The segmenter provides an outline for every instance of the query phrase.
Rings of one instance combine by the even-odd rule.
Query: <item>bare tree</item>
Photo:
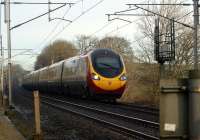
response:
[[[142,56],[143,60],[149,63],[152,63],[154,58],[153,56],[154,54],[154,33],[155,17],[154,17],[147,16],[143,18],[139,24],[140,31],[141,31],[144,37],[145,38],[139,41],[138,42],[139,46],[141,49],[141,51],[139,55]],[[175,24],[176,34],[176,58],[177,58],[174,63],[174,64],[178,64],[183,63],[182,58],[190,60],[191,55],[191,48],[192,44],[191,43],[191,39],[192,38],[187,35],[191,34],[191,30],[184,26],[180,24]],[[166,6],[152,6],[144,7],[147,9],[154,12],[169,18],[174,18],[174,19],[184,23],[188,23],[192,20],[188,17],[187,13],[188,15],[189,11],[180,6],[168,6],[164,5]],[[160,17],[160,27],[161,41],[164,41],[165,36],[170,20],[163,18]],[[159,3],[168,3],[171,4],[181,3],[184,1],[176,0],[163,0]],[[144,11],[144,14],[149,14],[148,12]],[[166,44],[162,43],[160,44],[166,46],[168,46]],[[153,1],[155,2],[150,2],[153,3],[158,3],[157,1]],[[183,39],[186,38],[188,39]]]
[[[35,70],[40,68],[43,67],[47,66],[51,64],[62,60],[67,58],[72,57],[76,55],[78,51],[73,44],[67,41],[61,40],[57,40],[59,41],[55,41],[54,43],[47,46],[43,49],[40,55],[39,54],[35,63]]]
[[[97,38],[84,35],[82,35],[77,37],[76,42],[78,48],[81,54],[88,51],[89,50],[93,48],[109,48],[113,50],[122,55],[125,60],[126,61],[130,61],[134,59],[133,51],[130,45],[130,42],[124,38],[123,37],[113,36],[105,37],[100,40]]]
[[[21,80],[24,75],[28,73],[28,71],[24,70],[21,65],[17,64],[13,64],[12,67],[12,81],[13,85],[17,85],[13,87],[14,89],[21,84]],[[8,70],[8,66],[5,66],[4,71],[5,77],[4,75],[4,80],[5,86],[4,84],[5,88],[7,86],[8,88],[8,81],[7,77],[9,76],[7,76],[8,72],[7,74]]]
[[[129,61],[132,62],[134,61],[134,54],[129,41],[122,37],[112,36],[114,37],[106,37],[100,40],[98,46],[97,44],[97,48],[109,48],[117,52],[122,55],[126,63],[127,62]]]
[[[79,53],[82,54],[86,52],[91,49],[96,47],[99,41],[98,38],[93,37],[84,35],[79,35],[81,36],[77,36],[76,39],[76,45],[79,50]]]
[[[128,65],[133,69],[127,68],[131,71],[128,71],[129,75],[129,79],[130,85],[137,85],[135,86],[128,86],[127,94],[125,94],[124,98],[131,98],[131,92],[139,95],[134,99],[139,98],[142,100],[146,98],[152,102],[158,104],[159,96],[159,65],[155,64],[154,57],[154,35],[155,19],[159,17],[160,21],[160,35],[162,35],[160,39],[163,43],[166,38],[166,34],[169,28],[169,24],[171,21],[167,19],[157,16],[145,16],[138,24],[138,28],[141,32],[142,36],[139,38],[137,33],[136,37],[139,50],[138,50],[134,54],[142,60],[142,63],[133,65],[134,66]],[[172,62],[167,64],[169,69],[170,77],[180,77],[184,74],[184,70],[189,68],[192,62],[192,30],[180,24],[175,23],[176,40],[175,44],[176,48],[175,47],[176,52],[175,57],[176,60]],[[146,6],[140,6],[148,10],[159,14],[172,19],[173,18],[188,25],[191,21],[190,15],[191,12],[185,9],[181,6],[157,6],[150,5]],[[177,0],[162,0],[160,1],[156,0],[152,1],[148,0],[147,3],[151,4],[160,3],[162,4],[167,3],[172,4],[183,3],[183,1]],[[150,13],[146,11],[142,11],[144,15],[149,15]],[[161,44],[162,47],[166,47],[168,44],[162,43]],[[138,90],[137,87],[141,87]]]

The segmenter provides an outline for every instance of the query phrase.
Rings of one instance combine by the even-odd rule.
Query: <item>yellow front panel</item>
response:
[[[93,80],[93,83],[98,87],[104,90],[110,90],[110,91],[119,89],[120,88],[125,85],[126,81],[122,81],[119,79],[122,74],[126,74],[125,67],[122,72],[119,76],[118,76],[114,78],[106,78],[99,75],[93,68],[90,62],[90,72],[93,73],[97,74],[100,78],[100,80]]]

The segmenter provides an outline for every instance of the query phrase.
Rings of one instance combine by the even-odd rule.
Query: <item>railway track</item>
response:
[[[135,139],[157,140],[158,140],[159,132],[159,123],[146,120],[118,113],[105,110],[95,107],[79,104],[72,102],[66,101],[59,99],[54,98],[41,95],[41,103],[43,103],[57,109],[64,111],[70,112],[75,114],[80,115],[89,119],[91,119],[105,125],[111,129],[118,132],[123,134],[134,138]]]
[[[109,103],[101,103],[102,106],[107,108],[109,108],[113,110],[114,109],[116,109],[116,111],[122,113],[126,115],[129,115],[136,116],[145,120],[156,122],[159,122],[159,110],[156,108],[146,106],[142,105],[129,104],[117,102],[115,104]],[[100,104],[99,102],[97,106],[101,105]]]
[[[151,107],[139,105],[131,104],[121,103],[117,104],[122,108],[125,108],[130,109],[134,111],[138,111],[149,114],[157,116],[159,115],[159,109]]]
[[[125,116],[129,116],[131,117],[138,118],[152,122],[156,122],[159,123],[159,110],[154,108],[151,108],[146,106],[142,106],[131,104],[118,103],[118,102],[114,104],[109,102],[103,102],[91,100],[84,99],[76,99],[67,97],[67,98],[63,96],[58,96],[50,95],[52,96],[46,95],[49,97],[55,98],[57,99],[64,100],[68,102],[72,102],[78,104],[79,104],[90,107],[99,109],[110,112],[121,114]]]

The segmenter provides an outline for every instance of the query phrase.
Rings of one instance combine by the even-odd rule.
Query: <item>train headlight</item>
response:
[[[92,74],[92,79],[95,80],[100,80],[100,78],[97,74],[93,73]]]
[[[124,73],[121,77],[120,75],[120,80],[123,81],[127,80],[127,77]]]

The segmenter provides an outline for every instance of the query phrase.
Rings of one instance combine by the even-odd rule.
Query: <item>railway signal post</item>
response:
[[[1,49],[1,54],[0,52],[1,56],[1,81],[0,79],[1,83],[1,87],[0,85],[1,92],[0,90],[1,93],[0,94],[1,98],[0,96],[0,106],[4,105],[3,104],[3,89],[4,91],[3,86],[3,76],[4,78],[3,74],[4,76],[3,69],[3,58],[4,60],[3,53],[3,48],[2,41],[1,26],[1,13],[2,5],[0,5],[0,43],[1,47],[0,45]]]
[[[167,61],[169,62],[175,60],[175,32],[174,21],[173,19],[169,21],[169,25],[170,29],[167,29],[166,33],[163,35],[166,35],[167,40],[161,40],[162,36],[159,32],[159,18],[155,20],[154,42],[155,48],[155,59],[160,65],[160,119],[160,139],[163,140],[179,140],[186,139],[188,135],[187,132],[188,132],[187,128],[187,116],[184,114],[187,114],[187,103],[186,98],[187,100],[186,87],[186,80],[176,79],[170,79],[166,77],[165,70],[165,64],[163,64]]]

